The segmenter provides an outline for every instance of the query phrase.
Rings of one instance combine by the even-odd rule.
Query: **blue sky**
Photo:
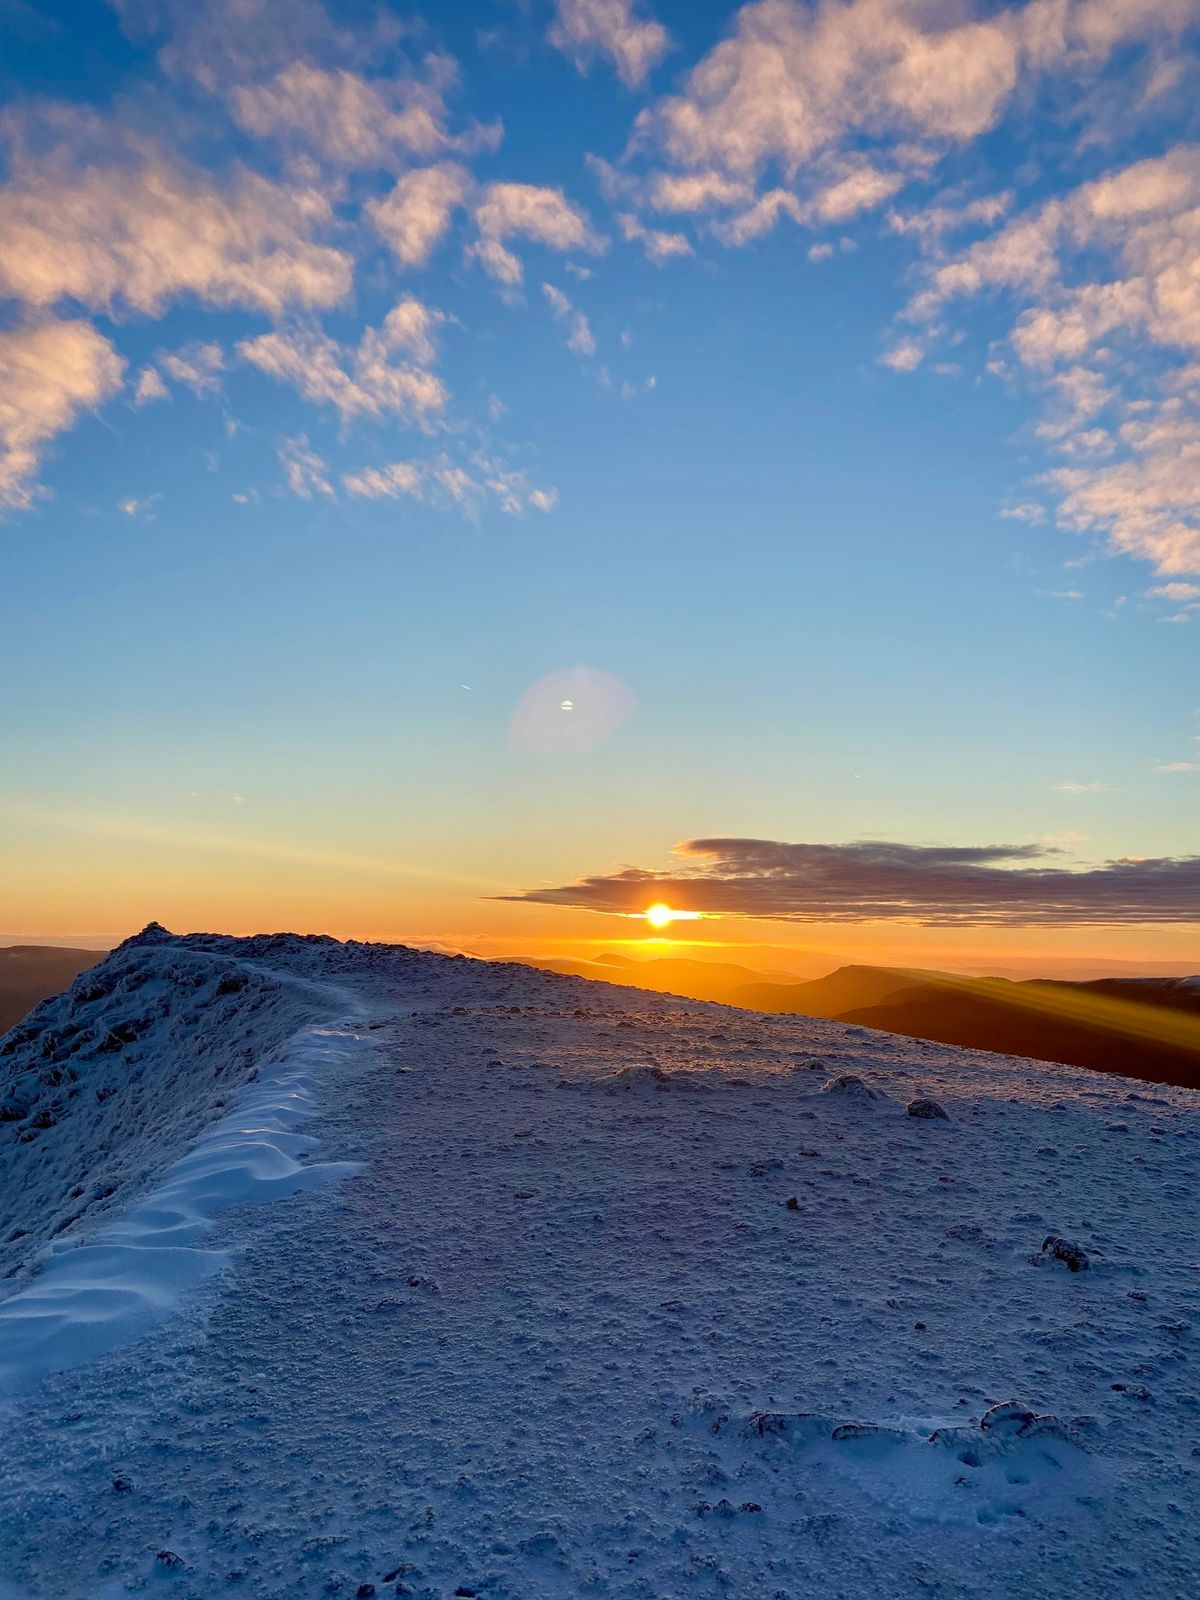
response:
[[[605,937],[613,930],[569,885],[626,866],[663,870],[677,840],[720,837],[822,844],[1037,845],[1080,872],[1123,857],[1192,858],[1200,784],[1200,419],[1200,149],[1195,140],[1197,4],[1040,0],[1010,7],[891,1],[638,6],[627,0],[489,1],[439,9],[138,0],[39,6],[0,1],[3,185],[0,189],[0,536],[6,556],[0,627],[7,681],[0,807],[11,849],[0,932],[121,932],[146,919],[523,943]],[[1055,926],[1057,944],[1177,957],[1196,935],[1179,891],[1102,929]],[[730,937],[832,946],[848,933],[748,912]],[[958,932],[965,950],[1043,948],[1021,920]],[[532,688],[550,722],[531,744],[513,711]],[[562,887],[554,909],[487,897]],[[886,950],[931,937],[888,927]]]

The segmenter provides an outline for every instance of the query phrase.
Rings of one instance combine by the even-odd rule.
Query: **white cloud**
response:
[[[98,406],[121,386],[125,364],[111,343],[85,320],[65,320],[0,332],[0,508],[27,509],[38,492],[35,479],[44,447],[56,436],[70,427],[81,411]]]
[[[1013,520],[1018,520],[1030,525],[1038,525],[1044,523],[1046,519],[1046,512],[1043,506],[1034,502],[1026,502],[1009,507],[1002,508],[998,514],[1003,518]]]
[[[693,178],[696,209],[712,202],[741,205],[743,214],[724,236],[734,245],[746,242],[813,198],[792,192],[798,178],[819,179],[823,167],[861,154],[866,140],[885,144],[900,172],[926,173],[947,149],[973,141],[996,126],[1023,82],[1050,72],[1093,78],[1118,46],[1134,39],[1168,43],[1195,18],[1196,0],[1166,0],[1154,5],[1124,0],[1037,0],[999,10],[971,0],[952,6],[938,0],[753,0],[736,11],[730,33],[694,66],[679,92],[650,107],[638,120],[635,148],[658,147],[677,170],[681,197]],[[772,168],[788,185],[768,184],[769,205],[757,209],[751,192]],[[833,192],[826,203],[831,217],[842,202],[850,215],[876,200],[857,202],[851,186],[843,201]],[[719,191],[719,184],[741,186],[737,197]]]
[[[134,394],[134,404],[138,407],[169,398],[169,391],[157,369],[151,366],[141,369],[137,377]]]
[[[596,351],[596,342],[586,315],[575,307],[566,295],[554,285],[543,283],[542,289],[557,318],[567,321],[570,326],[567,347],[574,353],[585,356],[593,356]]]
[[[655,174],[649,185],[649,201],[657,210],[690,213],[706,210],[714,206],[731,206],[747,202],[753,195],[752,186],[744,180],[736,179],[716,170],[696,172]]]
[[[925,351],[921,345],[913,341],[904,341],[883,354],[880,358],[880,362],[896,371],[910,372],[916,369],[924,359]]]
[[[1035,434],[1065,460],[1044,478],[1060,494],[1059,520],[1069,528],[1103,535],[1112,550],[1151,561],[1164,576],[1200,572],[1200,392],[1191,375],[1200,346],[1200,280],[1193,268],[1200,242],[1200,147],[1180,145],[1157,157],[1118,168],[1007,222],[998,232],[931,268],[927,287],[912,300],[907,315],[919,321],[943,317],[951,301],[1001,290],[1017,303],[1010,341],[1028,377],[1045,392],[1048,409]]]
[[[810,203],[810,214],[822,223],[845,222],[866,210],[873,209],[896,193],[906,181],[901,173],[881,171],[867,162],[817,192]]]
[[[571,204],[560,189],[513,182],[498,182],[487,185],[473,215],[480,236],[471,250],[491,276],[511,286],[523,282],[522,262],[506,245],[513,238],[528,239],[559,252],[575,250],[596,251],[601,247],[584,213]]]
[[[418,423],[427,422],[444,408],[448,397],[441,379],[428,368],[436,355],[433,335],[442,315],[409,296],[391,311],[380,328],[367,328],[357,347],[347,348],[323,333],[309,330],[268,334],[239,342],[238,353],[268,375],[290,385],[312,403],[332,405],[346,422],[360,416],[394,415]]]
[[[321,0],[111,0],[127,33],[136,40],[154,39],[165,40],[158,59],[169,74],[194,80],[210,93],[224,93],[231,84],[269,73],[305,55],[324,55],[347,48],[348,38],[334,26]]]
[[[224,367],[224,354],[220,346],[213,342],[194,342],[173,353],[160,354],[158,358],[160,366],[174,380],[184,384],[199,396],[216,392],[220,385],[219,375]],[[139,395],[140,400],[141,379],[139,379]]]
[[[388,166],[398,152],[427,157],[448,149],[468,150],[496,146],[500,137],[500,127],[473,128],[456,138],[447,132],[445,93],[457,80],[457,66],[448,56],[427,56],[424,76],[369,80],[353,71],[320,67],[295,59],[267,81],[232,87],[229,96],[231,111],[241,127],[256,137],[272,137],[301,142],[338,167],[350,169]]]
[[[328,467],[324,460],[310,448],[306,435],[283,440],[277,450],[277,455],[284,469],[287,485],[291,493],[300,498],[308,500],[314,497],[334,498],[334,491],[328,475]]]
[[[660,265],[670,259],[692,254],[692,247],[686,236],[678,232],[647,228],[633,214],[619,213],[616,219],[626,242],[639,242],[649,259]]]
[[[444,162],[406,172],[385,197],[367,203],[365,210],[376,229],[404,266],[424,266],[448,229],[454,210],[466,203],[471,189],[471,180],[465,168],[453,162]]]
[[[399,498],[407,496],[420,500],[425,498],[423,465],[411,462],[395,462],[380,468],[368,468],[359,473],[343,475],[343,484],[349,494],[360,498]]]
[[[603,55],[612,61],[623,81],[630,86],[638,86],[668,49],[671,44],[667,32],[657,21],[639,16],[636,0],[555,0],[556,19],[549,32],[550,41],[585,72],[596,56]]]
[[[1152,588],[1148,591],[1150,595],[1177,603],[1186,602],[1200,602],[1200,585],[1183,582],[1172,582]]]
[[[1097,467],[1065,467],[1053,470],[1047,478],[1061,494],[1059,519],[1076,530],[1105,532],[1113,549],[1151,561],[1159,573],[1169,576],[1200,572],[1200,416],[1171,414],[1165,406],[1152,422],[1128,421],[1119,432],[1127,452],[1122,459]]]
[[[1191,774],[1200,773],[1200,762],[1192,761],[1176,761],[1174,762],[1156,764],[1154,771],[1160,774],[1171,775]]]
[[[32,308],[47,309],[66,299],[106,310],[122,305],[154,315],[171,299],[188,294],[211,306],[244,306],[277,315],[290,306],[327,307],[346,298],[351,283],[352,257],[319,239],[334,223],[329,199],[317,188],[279,183],[240,168],[225,182],[149,145],[128,148],[124,159],[87,164],[87,138],[113,143],[112,130],[79,127],[65,131],[50,157],[15,156],[11,180],[0,190],[0,293]]]
[[[439,510],[458,509],[473,520],[490,497],[504,514],[520,515],[529,507],[547,513],[557,503],[557,491],[530,486],[526,473],[513,469],[501,459],[479,452],[471,457],[470,468],[455,463],[443,454],[431,460],[401,461],[344,475],[342,484],[352,497],[371,499],[411,499]]]
[[[1103,782],[1094,781],[1090,782],[1064,781],[1054,786],[1059,792],[1076,795],[1108,792],[1110,786]]]
[[[127,497],[119,502],[117,508],[122,514],[134,518],[143,517],[147,520],[155,520],[153,508],[162,498],[161,494],[156,493],[143,498],[134,496]]]

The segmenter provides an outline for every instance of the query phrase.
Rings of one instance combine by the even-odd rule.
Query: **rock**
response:
[[[1003,1425],[1014,1425],[1020,1429],[1036,1420],[1036,1413],[1020,1402],[1014,1399],[993,1405],[981,1418],[980,1427],[985,1432],[995,1427]]]
[[[883,1094],[867,1085],[859,1076],[852,1074],[841,1074],[829,1080],[821,1086],[820,1093],[839,1096],[860,1101],[878,1101],[886,1098]]]
[[[907,1439],[903,1430],[882,1424],[849,1422],[833,1427],[830,1437],[835,1442],[844,1442],[863,1439],[877,1439],[893,1442],[903,1442]]]
[[[114,1491],[121,1494],[132,1493],[133,1485],[132,1480],[125,1476],[119,1475],[112,1480],[112,1486]]]
[[[947,1113],[938,1102],[930,1098],[918,1097],[909,1102],[907,1108],[907,1116],[925,1120],[950,1120]]]
[[[786,1206],[788,1210],[797,1211],[800,1209],[800,1202],[798,1196],[790,1196],[786,1201]]]
[[[155,1559],[159,1566],[169,1569],[181,1569],[184,1565],[183,1558],[176,1553],[168,1549],[162,1549],[157,1552]]]
[[[375,1585],[369,1582],[363,1582],[358,1585],[356,1592],[356,1600],[368,1600],[377,1593]]]
[[[1091,1264],[1087,1253],[1077,1244],[1061,1236],[1046,1236],[1041,1248],[1042,1255],[1064,1262],[1073,1273],[1089,1270]]]

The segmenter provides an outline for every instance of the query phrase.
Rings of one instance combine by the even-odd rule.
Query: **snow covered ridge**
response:
[[[152,925],[0,1038],[0,1300],[16,1290],[46,1245],[67,1236],[76,1243],[129,1203],[225,1109],[231,1097],[272,1051],[304,1026],[347,1011],[346,995],[281,966],[271,971],[238,956],[235,942],[177,940]]]
[[[275,1199],[357,1172],[356,1163],[312,1161],[302,1164],[298,1158],[318,1146],[317,1138],[295,1131],[296,1124],[314,1115],[314,1087],[360,1042],[346,1029],[303,1029],[289,1044],[273,1067],[235,1095],[235,1109],[208,1130],[187,1154],[170,1167],[149,1194],[83,1245],[68,1234],[47,1247],[32,1283],[0,1305],[0,1393],[24,1388],[41,1376],[90,1361],[140,1335],[155,1319],[174,1310],[188,1290],[229,1263],[228,1252],[198,1247],[215,1214],[227,1207]]]
[[[519,984],[524,994],[545,992],[552,978],[397,946],[338,941],[328,936],[172,934],[154,922],[0,1038],[0,1304],[21,1287],[55,1241],[84,1241],[145,1192],[154,1179],[231,1106],[233,1096],[299,1029],[343,1017],[383,993],[432,994],[448,983],[465,997],[482,983],[495,994]]]

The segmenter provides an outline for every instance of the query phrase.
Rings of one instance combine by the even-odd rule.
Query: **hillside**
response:
[[[1200,1547],[1193,1328],[1200,1313],[1200,1100],[1188,1091],[944,1047],[823,1021],[752,1013],[504,965],[309,937],[175,937],[151,927],[0,1041],[0,1089],[22,1112],[0,1127],[1,1234],[9,1250],[0,1319],[0,1597],[9,1600],[98,1600],[151,1588],[184,1599],[393,1595],[503,1599],[822,1596],[883,1600],[924,1593],[988,1600],[1052,1592],[1062,1600],[1188,1594]]]
[[[640,987],[771,1013],[817,1017],[943,1043],[1126,1074],[1147,1080],[1200,1088],[1200,978],[1112,978],[1083,982],[973,978],[917,969],[847,965],[820,979],[780,983],[732,966],[680,958],[632,962],[606,956],[603,963],[562,963],[585,976],[635,983]]]

